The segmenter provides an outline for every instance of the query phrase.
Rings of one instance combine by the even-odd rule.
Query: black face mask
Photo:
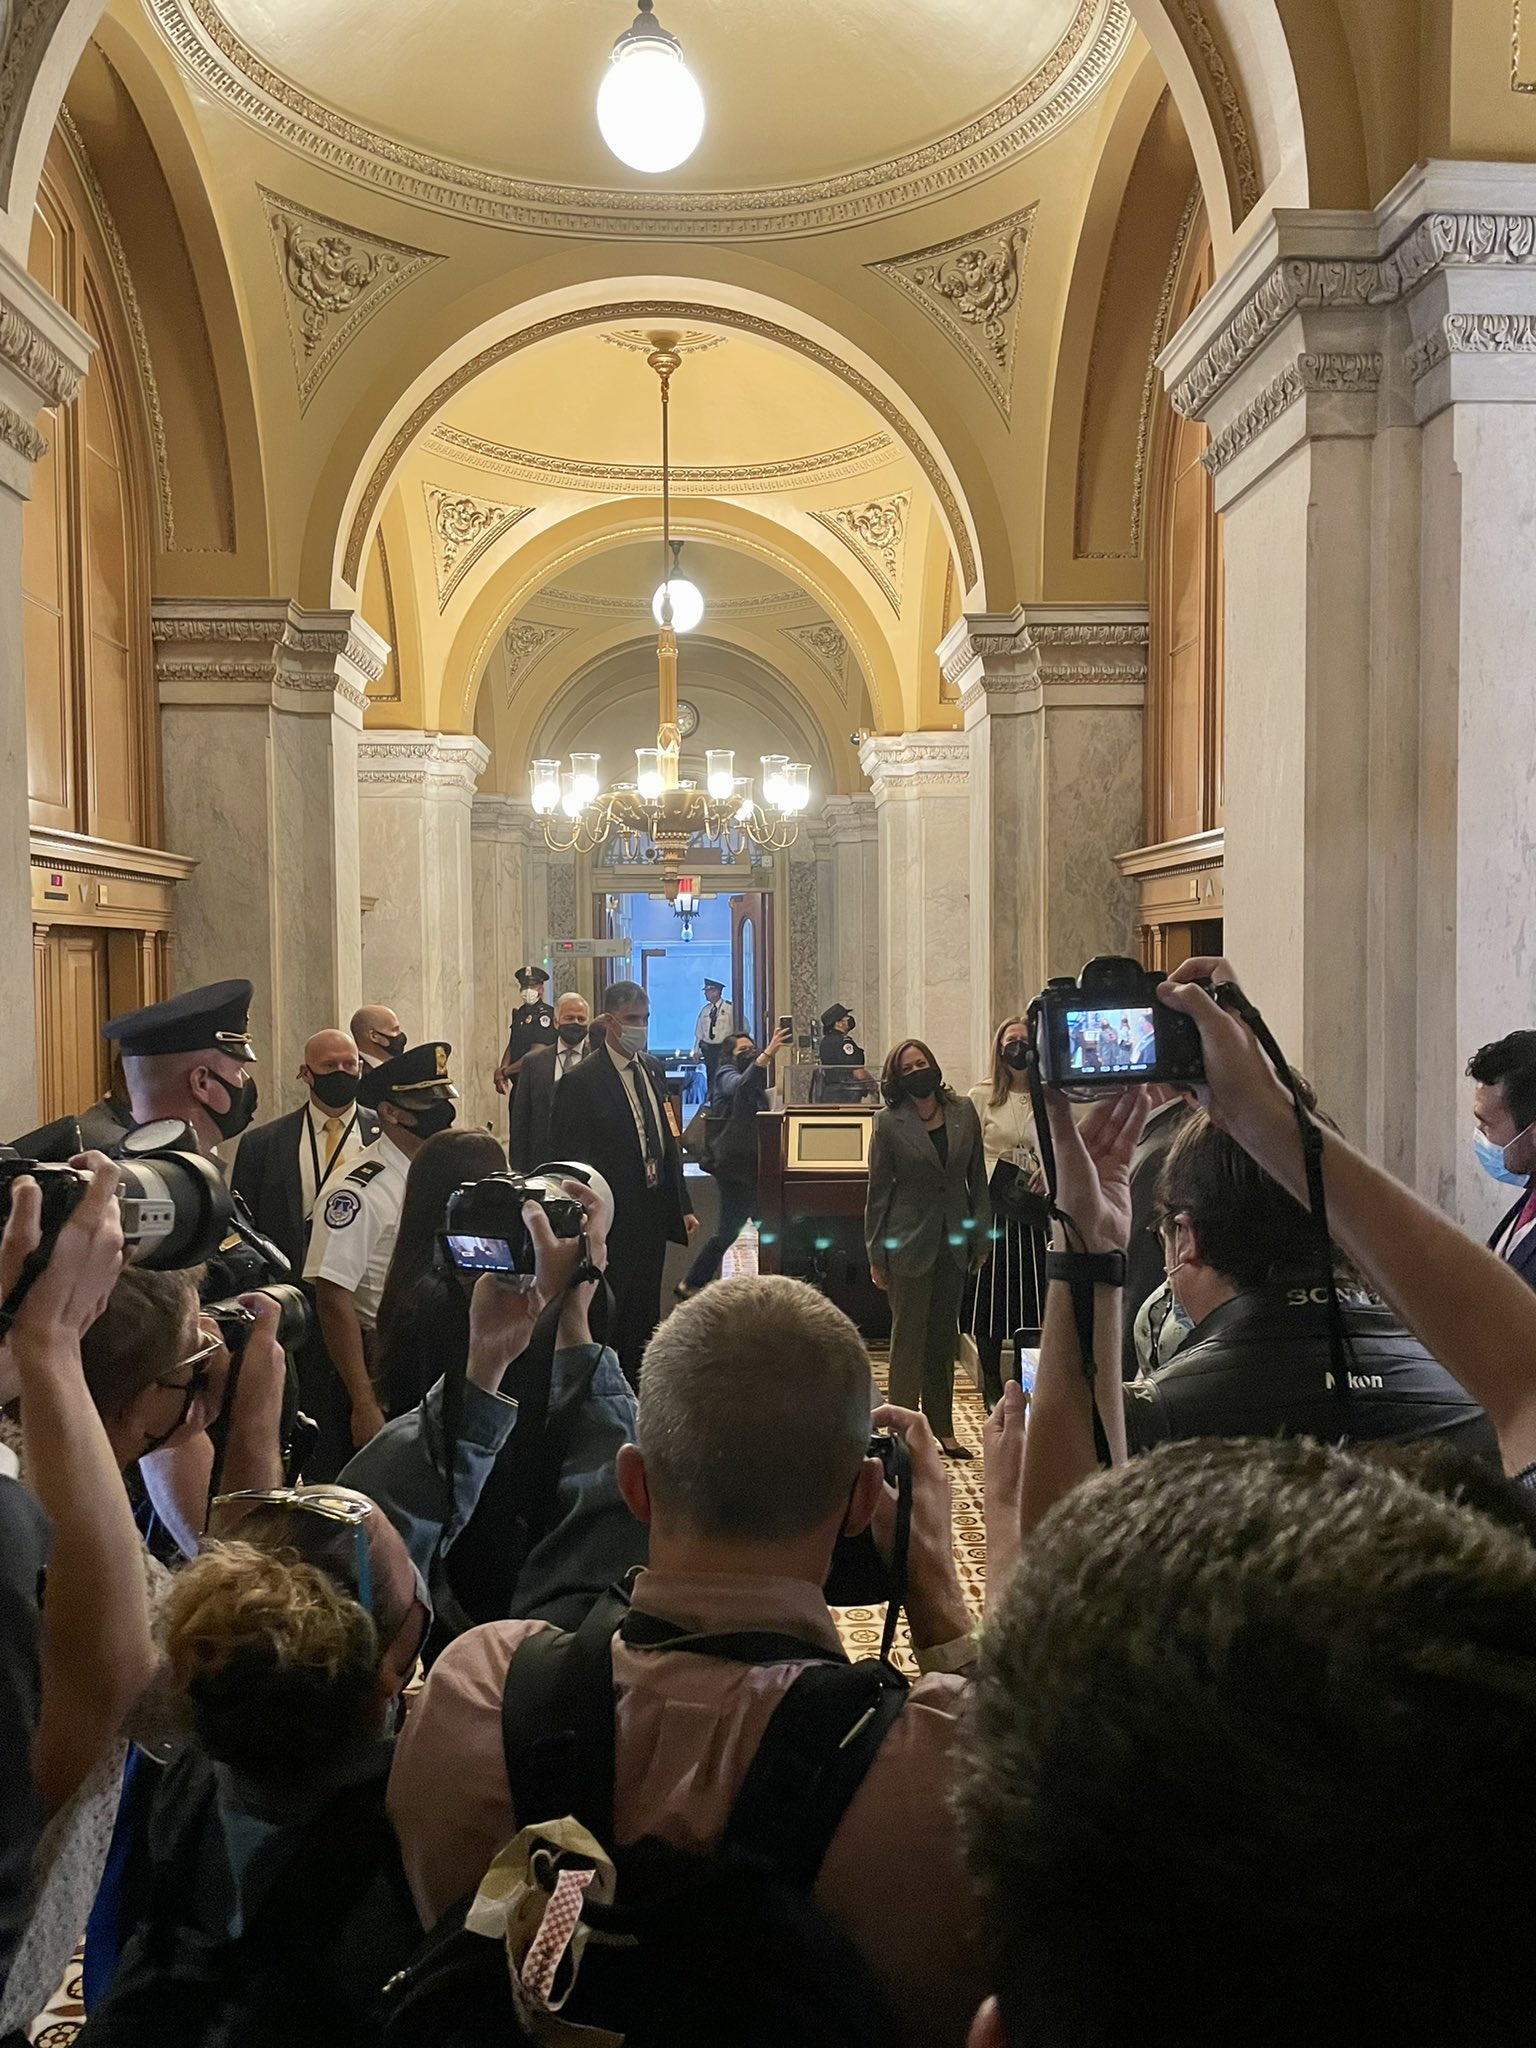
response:
[[[941,1082],[939,1070],[926,1066],[908,1072],[901,1077],[902,1089],[915,1100],[930,1100],[937,1092]]]
[[[756,1052],[750,1048],[739,1052],[735,1056],[735,1065],[739,1071],[745,1072],[754,1064],[757,1058]]]
[[[392,1059],[400,1056],[407,1048],[408,1041],[405,1033],[401,1031],[383,1040],[386,1058]]]
[[[843,1020],[847,1032],[851,1033],[856,1027],[856,1018],[851,1014],[847,1014]]]
[[[562,1043],[573,1048],[581,1044],[588,1036],[590,1025],[580,1022],[567,1022],[558,1026],[558,1034]]]
[[[451,1100],[443,1100],[407,1114],[411,1116],[410,1130],[413,1135],[425,1140],[448,1129],[456,1122],[457,1104]]]
[[[1015,1070],[1022,1070],[1028,1065],[1030,1048],[1027,1040],[1015,1040],[1004,1046],[1001,1051],[1001,1057],[1004,1064]]]
[[[338,1111],[348,1108],[355,1102],[360,1084],[360,1077],[343,1070],[339,1070],[314,1076],[310,1084],[311,1093],[327,1110]]]
[[[248,1074],[239,1088],[220,1074],[213,1076],[225,1090],[229,1098],[228,1106],[222,1113],[209,1104],[204,1105],[207,1114],[218,1130],[222,1140],[230,1140],[240,1135],[253,1122],[258,1106],[258,1089],[254,1078]]]

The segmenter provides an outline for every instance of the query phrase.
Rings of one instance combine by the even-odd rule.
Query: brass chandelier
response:
[[[683,543],[672,539],[670,515],[669,385],[681,362],[676,335],[654,334],[648,362],[660,381],[664,579],[658,594],[658,728],[656,746],[636,748],[636,780],[603,790],[598,777],[600,755],[574,752],[567,762],[538,758],[531,765],[531,799],[551,850],[586,853],[617,837],[625,861],[657,860],[673,889],[689,844],[701,840],[717,845],[732,859],[748,844],[777,852],[793,845],[809,798],[810,765],[778,755],[761,757],[761,798],[755,793],[752,779],[737,777],[733,749],[707,750],[705,786],[681,779],[677,683],[678,646],[672,597]]]

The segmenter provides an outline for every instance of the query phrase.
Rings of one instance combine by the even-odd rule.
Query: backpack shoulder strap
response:
[[[611,1640],[628,1609],[628,1589],[614,1586],[598,1600],[576,1632],[540,1630],[528,1637],[511,1658],[502,1694],[503,1754],[517,1827],[572,1815],[599,1841],[611,1840],[615,1734]]]
[[[778,1705],[761,1740],[726,1827],[720,1849],[762,1866],[798,1889],[810,1892],[836,1831],[885,1738],[907,1704],[907,1679],[887,1664],[868,1660],[855,1664],[817,1663],[801,1673]]]

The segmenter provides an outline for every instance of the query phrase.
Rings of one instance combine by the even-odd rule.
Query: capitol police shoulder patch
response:
[[[342,1229],[353,1223],[361,1210],[362,1204],[359,1196],[349,1188],[343,1187],[334,1191],[325,1202],[322,1213],[324,1222],[330,1229]]]

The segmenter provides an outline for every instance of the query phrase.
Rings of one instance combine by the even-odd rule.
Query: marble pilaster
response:
[[[952,1078],[970,1083],[973,1000],[970,954],[970,749],[964,734],[919,731],[870,737],[860,749],[860,761],[872,789],[877,824],[879,961],[878,1009],[861,1015],[866,1050],[874,1063],[900,1038],[914,1036],[927,1042]]]
[[[829,796],[824,801],[822,818],[831,849],[832,913],[826,928],[831,940],[831,958],[824,968],[822,1008],[834,1000],[849,1004],[869,1038],[863,1041],[868,1052],[879,1021],[881,956],[880,863],[875,798],[868,793]]]
[[[506,1045],[509,1017],[517,996],[516,969],[527,961],[535,938],[527,927],[532,807],[525,801],[497,792],[481,792],[472,797],[471,840],[474,994],[470,1057],[461,1069],[459,1083],[465,1104],[463,1120],[489,1126],[503,1135],[505,1126],[505,1100],[496,1094],[491,1078]]]
[[[943,676],[960,691],[972,776],[970,816],[970,958],[976,996],[970,1049],[977,1073],[986,1072],[993,1032],[1001,1018],[1021,1014],[1051,976],[1075,972],[1095,954],[1133,952],[1134,902],[1113,858],[1139,837],[1142,809],[1142,723],[1146,676],[1146,608],[1121,604],[1089,607],[1039,604],[1007,614],[962,617],[940,645]]]
[[[1533,777],[1526,737],[1536,719],[1536,625],[1526,595],[1536,496],[1536,170],[1522,165],[1430,163],[1418,166],[1373,214],[1282,214],[1200,306],[1162,358],[1174,405],[1206,423],[1226,548],[1226,942],[1283,1043],[1351,1133],[1432,1198],[1480,1228],[1497,1203],[1473,1162],[1463,1065],[1478,1044],[1532,1020],[1531,959],[1524,909],[1536,885]]]
[[[455,1078],[464,1091],[477,1052],[471,819],[477,779],[489,762],[488,749],[473,736],[383,730],[363,734],[357,751],[362,887],[376,901],[368,919],[363,958],[364,999],[390,1003],[413,1041],[443,1039],[453,1045]]]
[[[178,893],[176,979],[182,987],[237,974],[253,981],[252,1031],[260,1055],[264,1113],[278,1113],[301,1097],[296,1078],[305,1040],[315,1030],[346,1021],[362,997],[357,758],[368,684],[381,674],[388,647],[359,616],[349,611],[309,611],[282,599],[157,601],[152,612],[161,721],[166,827],[170,842],[200,863]]]
[[[7,1051],[0,1069],[0,1137],[31,1129],[37,1120],[37,1087],[29,828],[27,714],[21,583],[24,506],[32,491],[32,465],[46,453],[47,440],[34,424],[45,405],[63,407],[78,391],[94,346],[91,338],[10,255],[0,250],[0,955],[12,970],[0,979],[0,1039]]]

